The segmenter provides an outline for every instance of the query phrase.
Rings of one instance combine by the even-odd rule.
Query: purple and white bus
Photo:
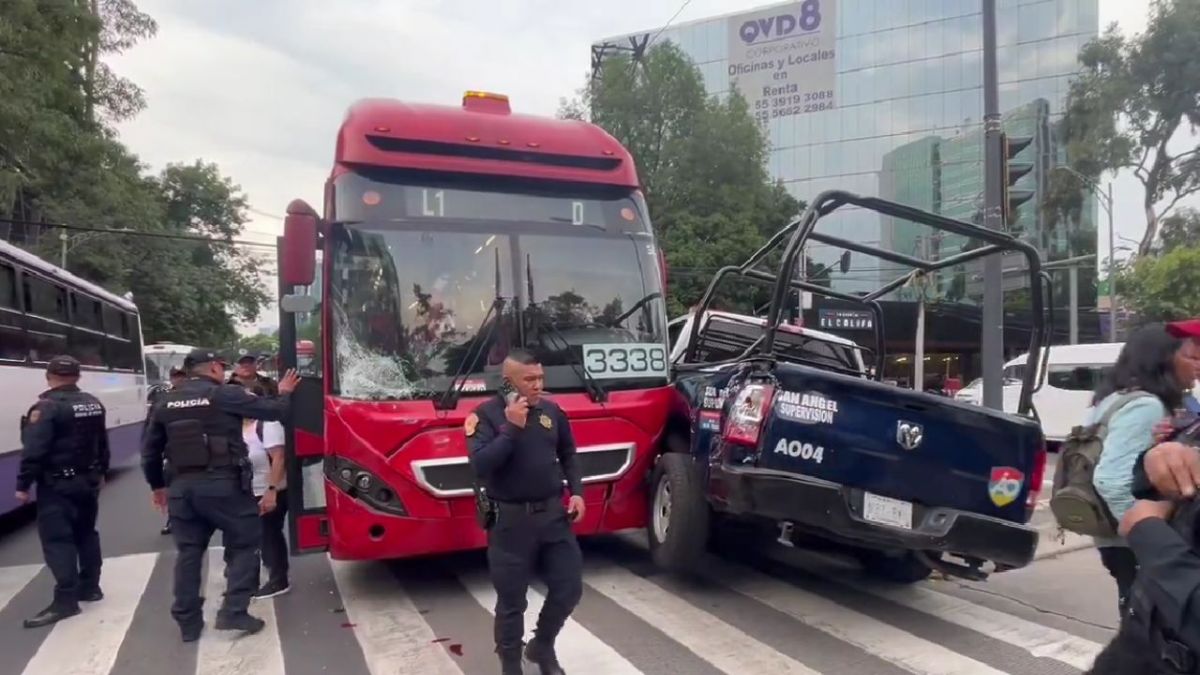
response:
[[[0,241],[0,392],[0,516],[18,507],[14,497],[15,478],[20,460],[20,419],[46,388],[45,363],[56,354],[70,354],[79,360],[84,370],[79,386],[99,398],[106,408],[113,467],[123,465],[136,456],[145,415],[146,388],[139,312],[135,304],[6,242]]]

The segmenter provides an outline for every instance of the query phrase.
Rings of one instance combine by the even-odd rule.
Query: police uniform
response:
[[[177,377],[186,376],[186,372],[182,367],[174,366],[169,369],[169,381],[152,386],[148,392],[147,401],[147,416],[143,430],[143,442],[145,433],[149,426],[150,412],[155,404],[160,401],[165,394],[174,388],[173,380]],[[160,535],[167,535],[172,534],[169,515],[160,530]],[[170,464],[164,460],[164,475],[168,484],[170,480]]]
[[[164,489],[163,463],[164,455],[174,471],[169,490],[168,511],[178,552],[175,574],[173,614],[185,641],[196,641],[203,627],[200,587],[204,556],[214,531],[221,530],[225,549],[227,589],[216,623],[216,629],[258,632],[264,623],[246,612],[258,578],[261,528],[257,504],[251,492],[248,453],[242,434],[242,418],[279,421],[288,413],[289,395],[272,398],[251,396],[243,387],[204,377],[192,377],[166,393],[153,409],[142,453],[142,466],[147,481],[153,490]],[[221,360],[215,351],[199,349],[191,351],[185,362],[186,368]]]
[[[257,386],[262,388],[266,395],[273,396],[278,395],[278,385],[272,378],[256,373],[252,382],[243,382],[235,372],[229,378],[228,383],[251,388]],[[238,362],[250,359],[257,361],[257,355],[252,353],[248,353],[240,356]]]
[[[96,397],[81,391],[74,383],[55,387],[43,393],[22,420],[23,448],[16,490],[27,493],[33,485],[37,484],[37,524],[45,561],[55,579],[54,598],[52,604],[24,625],[30,628],[47,625],[80,612],[79,601],[97,601],[103,598],[99,583],[102,560],[99,538],[96,528],[99,490],[103,476],[108,472],[110,457],[104,407]],[[65,378],[79,378],[80,363],[69,355],[52,358],[47,367],[48,374]]]
[[[562,499],[564,476],[571,494],[582,496],[582,486],[574,439],[566,415],[555,403],[543,398],[529,408],[524,428],[518,428],[506,420],[504,398],[497,396],[481,404],[465,421],[471,465],[496,505],[496,518],[488,533],[488,559],[490,575],[497,594],[494,629],[496,645],[506,672],[519,672],[527,591],[533,572],[540,565],[548,593],[537,622],[535,638],[525,655],[543,666],[543,673],[560,672],[553,657],[553,642],[582,595],[582,557]],[[553,663],[553,668],[532,652],[536,649]]]

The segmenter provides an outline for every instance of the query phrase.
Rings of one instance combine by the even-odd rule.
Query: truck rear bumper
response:
[[[801,528],[844,543],[872,547],[942,552],[989,561],[1010,568],[1022,567],[1032,562],[1039,539],[1038,530],[1017,523],[954,509],[913,504],[911,530],[867,521],[863,516],[864,490],[808,477],[761,469],[724,466],[714,469],[716,482],[723,484],[717,507],[731,515],[760,517],[776,521],[788,521]]]

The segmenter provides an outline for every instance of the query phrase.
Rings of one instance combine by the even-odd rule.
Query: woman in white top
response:
[[[278,422],[245,419],[243,425],[243,437],[249,452],[249,459],[253,469],[252,490],[259,502],[260,518],[262,526],[261,549],[261,559],[269,574],[268,581],[253,595],[257,599],[270,598],[287,592],[290,588],[288,576],[289,566],[289,552],[284,532],[287,510],[286,481],[284,450],[285,439],[283,426]],[[252,393],[262,395],[262,390],[254,386]]]

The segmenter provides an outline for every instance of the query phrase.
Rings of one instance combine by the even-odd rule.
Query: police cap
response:
[[[241,350],[237,357],[237,363],[241,363],[246,361],[257,362],[261,356],[257,352]]]
[[[68,355],[61,355],[51,358],[47,365],[47,373],[58,376],[62,376],[66,377],[77,376],[81,375],[81,369],[80,362],[74,358]]]
[[[225,361],[217,350],[202,348],[195,348],[185,358],[184,367],[190,369],[202,364],[212,362],[217,362],[224,365]]]

